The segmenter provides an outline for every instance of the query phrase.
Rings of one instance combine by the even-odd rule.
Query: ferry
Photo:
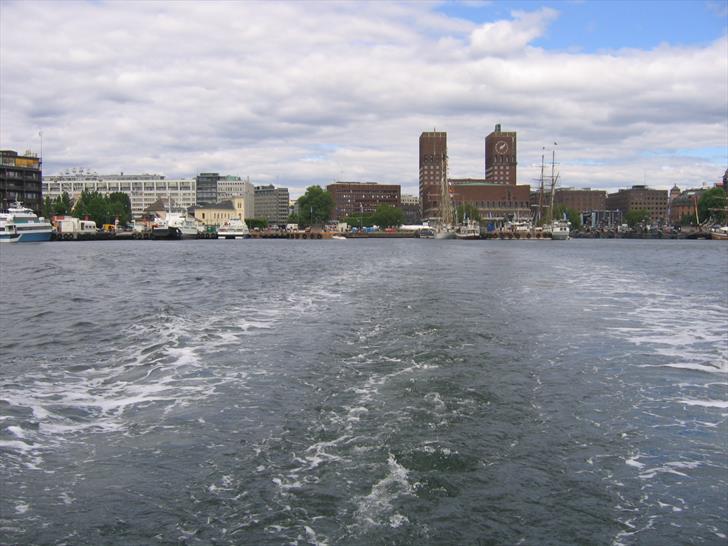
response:
[[[39,218],[31,209],[22,206],[21,202],[15,202],[12,207],[9,207],[8,212],[0,213],[0,242],[8,242],[12,243],[21,242],[39,242],[48,241],[52,238],[53,229],[51,224],[43,218]]]
[[[551,223],[551,236],[553,240],[568,240],[570,237],[570,233],[569,222],[565,220],[558,220]]]
[[[218,239],[242,239],[250,237],[249,229],[246,223],[238,217],[234,217],[227,221],[220,227],[217,230]]]

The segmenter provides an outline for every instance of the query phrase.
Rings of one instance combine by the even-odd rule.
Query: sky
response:
[[[100,174],[151,173],[190,179],[202,171],[249,177],[252,183],[286,186],[295,198],[308,186],[342,180],[401,184],[403,193],[418,194],[418,137],[423,130],[448,132],[449,175],[454,178],[484,176],[484,138],[499,123],[504,131],[518,132],[518,183],[535,185],[543,156],[555,151],[562,186],[614,191],[637,183],[660,189],[697,187],[719,181],[728,166],[728,3],[715,1],[650,1],[276,2],[230,2],[0,1],[0,149],[42,151],[45,176],[70,168],[92,169]]]

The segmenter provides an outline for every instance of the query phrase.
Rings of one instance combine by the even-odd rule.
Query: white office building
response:
[[[166,179],[163,175],[147,174],[130,174],[99,175],[92,171],[81,169],[70,169],[58,175],[44,176],[42,186],[43,196],[54,199],[66,192],[74,200],[78,198],[83,191],[95,191],[104,195],[117,192],[127,193],[130,197],[133,217],[138,219],[145,209],[159,199],[170,201],[174,206],[187,208],[196,205],[196,179]]]

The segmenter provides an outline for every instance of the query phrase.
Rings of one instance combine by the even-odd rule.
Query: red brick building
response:
[[[353,213],[372,214],[378,206],[385,204],[400,208],[401,196],[401,185],[390,185],[371,182],[336,182],[327,186],[327,191],[332,195],[335,206],[333,216],[333,220],[342,220]]]
[[[447,132],[424,132],[420,135],[419,144],[419,193],[421,210],[423,219],[435,217],[439,217],[440,213],[441,186],[443,179],[447,177]]]
[[[516,132],[505,132],[501,131],[501,125],[497,124],[494,131],[485,138],[485,179],[491,183],[500,184],[516,185],[517,181],[517,165]]]
[[[479,210],[482,220],[504,221],[513,218],[529,218],[531,214],[529,199],[530,185],[515,185],[495,183],[482,179],[450,179],[451,193],[454,205],[471,204]]]
[[[633,210],[645,210],[649,212],[652,223],[664,222],[668,221],[667,212],[668,198],[668,194],[667,190],[662,190],[652,189],[642,185],[636,185],[629,189],[621,189],[616,193],[607,195],[606,206],[609,210],[620,210],[624,215]]]

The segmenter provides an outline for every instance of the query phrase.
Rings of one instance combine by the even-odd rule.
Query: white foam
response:
[[[680,400],[679,402],[686,405],[693,406],[712,407],[724,409],[728,409],[728,401],[714,400]]]
[[[644,468],[645,464],[638,461],[637,457],[633,457],[625,460],[625,464],[635,467],[639,469]]]
[[[408,471],[396,461],[394,455],[390,454],[387,463],[388,474],[373,486],[370,494],[365,497],[359,499],[358,507],[356,511],[356,518],[359,525],[371,526],[391,525],[391,518],[398,514],[389,514],[392,510],[392,501],[401,495],[412,495],[413,489],[408,480]]]

